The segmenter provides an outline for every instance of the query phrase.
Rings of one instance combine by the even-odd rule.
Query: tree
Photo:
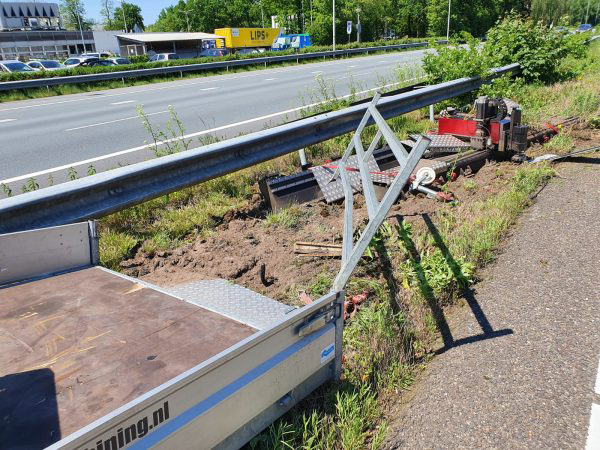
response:
[[[133,31],[134,27],[137,25],[141,30],[145,29],[140,7],[130,3],[122,2],[121,5],[114,10],[112,22],[109,29],[106,25],[105,29]]]
[[[114,5],[112,0],[101,0],[101,16],[103,17],[104,29],[109,30],[113,29]]]
[[[80,28],[84,30],[90,30],[93,24],[93,20],[85,18],[85,8],[82,0],[62,0],[60,7],[61,14],[65,27],[69,30],[79,30]]]

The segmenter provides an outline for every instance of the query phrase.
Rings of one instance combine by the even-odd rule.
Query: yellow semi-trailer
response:
[[[224,45],[227,48],[234,51],[238,49],[246,48],[269,49],[272,47],[273,43],[280,33],[279,28],[221,28],[214,30],[214,34],[224,37]],[[217,46],[222,48],[223,42],[218,41]]]

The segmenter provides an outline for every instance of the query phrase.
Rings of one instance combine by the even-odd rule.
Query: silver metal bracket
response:
[[[372,100],[342,157],[338,162],[338,167],[332,176],[331,182],[339,176],[344,190],[345,206],[342,254],[342,264],[339,272],[334,281],[332,290],[336,292],[342,291],[350,276],[378,229],[385,219],[390,209],[395,202],[431,141],[426,136],[420,136],[412,149],[409,153],[398,139],[383,117],[376,108],[381,94],[377,93]],[[374,186],[367,162],[380,141],[382,137],[389,146],[400,166],[394,179],[380,203],[377,199]],[[355,150],[369,217],[369,221],[355,245],[353,241],[354,232],[353,225],[353,192],[346,168],[347,161]],[[379,130],[365,152],[361,136],[370,119],[374,120]]]

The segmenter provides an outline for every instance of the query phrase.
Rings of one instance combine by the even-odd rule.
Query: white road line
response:
[[[269,78],[267,79],[262,80],[264,81],[272,81],[278,79],[276,78]]]
[[[586,444],[586,450],[598,450],[600,447],[600,405],[596,404],[592,404],[590,419]]]
[[[599,360],[597,372],[597,375],[595,384],[595,388],[594,390],[596,394],[600,395],[600,360]]]
[[[201,88],[200,90],[202,91],[206,91],[218,89],[215,87],[209,87],[207,88]]]
[[[10,179],[0,180],[0,183],[6,184],[26,179],[38,177],[50,173],[66,169],[80,165],[87,165],[98,161],[125,154],[150,148],[155,144],[147,144],[137,147],[120,151],[105,155],[52,168],[11,178]],[[179,137],[157,142],[156,145],[162,145],[168,143],[212,133],[234,127],[291,113],[307,108],[314,107],[328,102],[328,100],[271,114],[239,122],[189,134]],[[386,85],[339,97],[339,99],[347,98],[353,95],[358,95],[384,88],[395,86],[402,83],[392,83]],[[405,81],[415,81],[415,79]]]
[[[354,74],[354,76],[361,76],[371,74],[368,72],[364,72],[362,73]]]
[[[347,67],[352,68],[358,67],[355,65],[350,65]]]
[[[123,121],[135,119],[139,119],[139,116],[132,116],[130,117],[104,122],[72,128],[66,129],[63,131],[68,132],[83,129],[88,128],[110,124]],[[169,111],[167,110],[165,111],[161,111],[152,113],[144,114],[147,116],[152,116],[154,115],[168,113]]]
[[[0,119],[0,123],[3,123],[15,121],[17,119],[12,118],[10,119]]]
[[[192,86],[200,84],[212,83],[220,81],[234,80],[261,76],[260,70],[255,73],[246,75],[232,76],[225,75],[209,76],[210,80],[195,81],[183,83],[164,85],[151,88],[146,88],[132,91],[127,88],[127,92],[123,92],[90,96],[75,99],[21,106],[0,109],[0,112],[40,107],[83,101],[94,100],[117,96],[130,95],[134,95],[138,93],[150,92],[175,88]],[[300,70],[306,70],[306,66],[295,66],[290,68],[274,69],[268,73],[282,73]],[[337,61],[328,61],[320,63],[312,63],[312,67],[337,64]],[[404,58],[409,52],[404,53],[388,55],[391,57],[400,55]],[[110,92],[113,90],[107,90],[103,91],[96,91],[96,95],[102,92]],[[360,59],[372,58],[369,56],[365,56]],[[380,60],[383,62],[389,62],[386,60]]]
[[[118,105],[132,103],[136,101],[134,100],[126,100],[128,101],[123,101],[111,103],[111,105]]]
[[[323,73],[323,71],[312,71],[311,74],[319,74]]]

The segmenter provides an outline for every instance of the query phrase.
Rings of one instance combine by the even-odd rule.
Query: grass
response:
[[[265,225],[271,227],[276,227],[278,226],[286,228],[294,228],[298,227],[301,219],[304,215],[301,209],[297,206],[292,206],[275,213],[271,212],[267,214],[265,221]]]

